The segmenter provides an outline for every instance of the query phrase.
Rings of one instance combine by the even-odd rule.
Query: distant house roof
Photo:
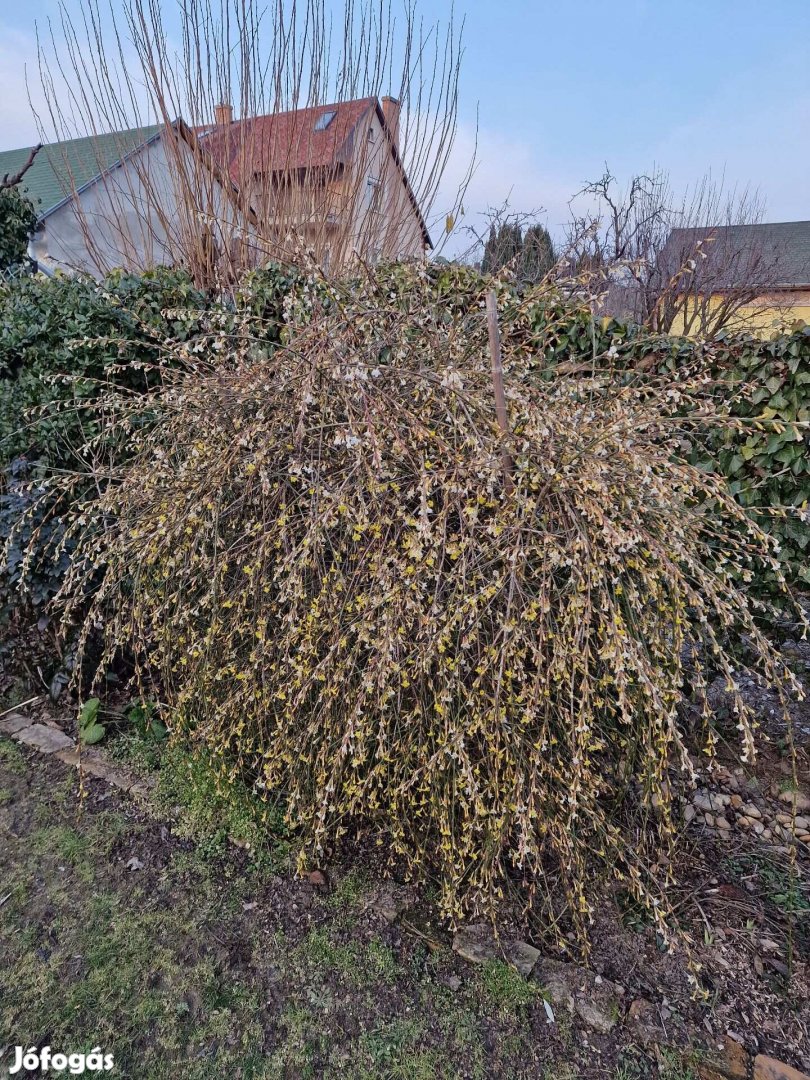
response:
[[[198,138],[223,169],[227,169],[233,182],[240,187],[256,176],[314,169],[327,169],[347,164],[351,160],[358,126],[374,111],[388,136],[392,153],[419,221],[426,245],[433,246],[428,231],[400,158],[395,135],[390,128],[377,98],[372,97],[303,108],[235,121],[225,126],[203,126],[195,129]]]
[[[43,219],[79,190],[96,179],[134,151],[157,137],[162,129],[162,125],[150,125],[123,131],[85,137],[48,144],[41,148],[19,185],[32,200],[39,218]],[[0,152],[0,177],[14,174],[25,164],[30,152],[30,147]]]
[[[743,264],[754,277],[759,267],[763,276],[762,281],[747,279],[746,284],[771,288],[810,288],[810,220],[803,221],[673,229],[663,251],[664,258],[670,260],[687,252],[692,252],[698,240],[713,238],[701,248],[710,264],[713,260],[719,272],[713,283],[719,288],[733,288],[739,284],[735,278]]]

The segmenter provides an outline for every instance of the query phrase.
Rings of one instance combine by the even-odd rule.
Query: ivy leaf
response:
[[[79,735],[81,742],[86,745],[93,745],[101,741],[107,732],[105,726],[97,723],[93,723],[88,726],[80,728]]]
[[[85,702],[80,711],[79,716],[79,724],[80,728],[85,728],[95,723],[97,718],[100,704],[99,698],[90,698]]]

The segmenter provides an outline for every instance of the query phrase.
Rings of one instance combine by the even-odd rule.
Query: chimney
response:
[[[230,125],[233,120],[233,109],[231,104],[226,102],[222,102],[214,106],[214,122],[217,127],[224,127]]]
[[[381,106],[386,123],[389,129],[395,146],[398,147],[401,105],[399,99],[389,96],[384,96],[381,101]]]

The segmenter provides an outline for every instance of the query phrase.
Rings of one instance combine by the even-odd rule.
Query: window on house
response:
[[[315,132],[326,130],[333,120],[336,114],[336,111],[332,110],[320,114],[315,123],[314,128]]]
[[[382,204],[383,185],[380,178],[372,177],[368,177],[367,182],[369,205],[369,209],[374,212],[380,212]]]

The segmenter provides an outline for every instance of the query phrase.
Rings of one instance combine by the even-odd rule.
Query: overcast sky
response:
[[[568,199],[588,179],[600,175],[605,160],[620,178],[658,165],[670,172],[676,188],[682,188],[709,169],[732,184],[757,186],[766,200],[768,220],[810,219],[810,0],[594,0],[457,0],[455,12],[466,16],[459,133],[448,188],[470,159],[478,117],[478,167],[466,200],[468,217],[509,197],[514,209],[545,208],[547,224],[556,232],[568,213]],[[37,137],[25,93],[24,66],[36,84],[35,22],[57,12],[54,0],[29,0],[24,4],[3,3],[0,16],[0,149],[28,145]],[[449,0],[422,0],[426,18],[443,17],[451,10]]]

